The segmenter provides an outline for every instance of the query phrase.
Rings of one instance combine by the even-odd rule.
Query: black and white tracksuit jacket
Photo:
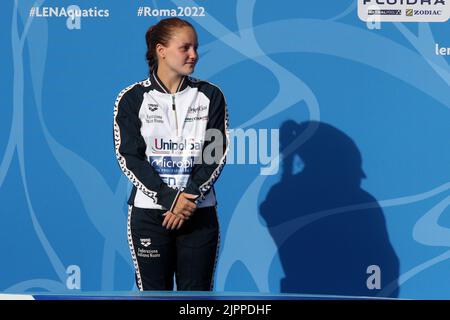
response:
[[[216,206],[216,201],[213,185],[222,171],[229,142],[227,121],[228,117],[225,99],[220,89],[213,84],[186,76],[183,77],[176,93],[172,94],[153,72],[148,79],[129,86],[120,92],[115,102],[114,117],[114,133],[115,151],[120,167],[133,184],[133,188],[127,204],[142,208],[172,210],[181,191],[197,195],[197,207]],[[205,141],[206,130],[215,128],[221,132],[221,155],[211,164],[198,160],[204,150],[212,141]]]

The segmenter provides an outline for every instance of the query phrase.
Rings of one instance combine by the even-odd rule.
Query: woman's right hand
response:
[[[177,200],[176,204],[172,211],[173,213],[177,215],[181,215],[185,217],[185,219],[189,219],[189,217],[193,214],[197,207],[193,200],[197,198],[199,196],[182,192],[179,196]]]
[[[179,229],[182,225],[186,219],[182,216],[180,215],[176,215],[172,212],[168,211],[167,212],[163,214],[164,218],[164,220],[162,224],[162,226],[169,230]]]

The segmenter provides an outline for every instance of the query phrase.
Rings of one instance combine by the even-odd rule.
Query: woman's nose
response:
[[[191,48],[189,51],[189,55],[191,59],[195,60],[197,59],[198,55],[195,49]]]

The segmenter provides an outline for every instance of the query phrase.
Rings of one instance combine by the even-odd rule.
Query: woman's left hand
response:
[[[177,215],[175,214],[170,211],[168,211],[162,215],[165,217],[162,226],[169,230],[179,229],[183,224],[186,219],[182,214]]]

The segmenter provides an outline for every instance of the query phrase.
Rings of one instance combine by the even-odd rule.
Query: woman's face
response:
[[[157,50],[159,54],[158,65],[165,64],[165,67],[181,75],[189,75],[193,73],[198,58],[197,49],[198,45],[197,40],[197,36],[194,30],[189,27],[184,27],[180,28],[177,28],[172,31],[172,36],[167,47],[158,44]]]

